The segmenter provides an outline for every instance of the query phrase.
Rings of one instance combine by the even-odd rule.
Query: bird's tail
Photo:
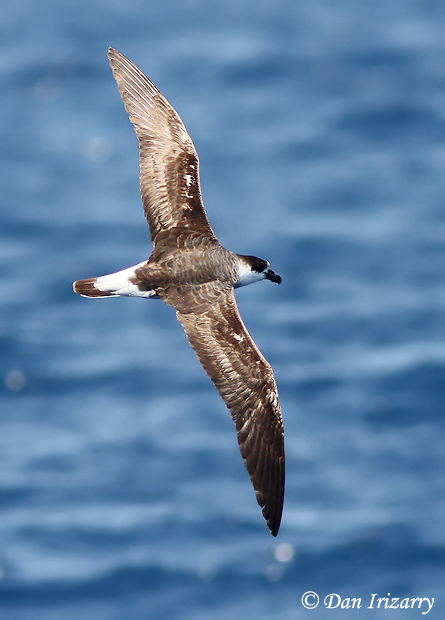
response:
[[[73,287],[74,291],[84,297],[95,297],[97,298],[115,296],[125,296],[156,297],[156,291],[151,291],[141,290],[138,285],[135,273],[138,269],[146,265],[146,261],[142,263],[121,271],[99,277],[75,281]]]

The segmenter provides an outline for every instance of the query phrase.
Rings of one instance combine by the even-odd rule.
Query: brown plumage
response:
[[[150,226],[152,242],[156,246],[160,233],[164,244],[168,241],[169,231],[194,232],[216,240],[208,221],[202,204],[199,181],[199,170],[198,157],[194,146],[179,116],[148,78],[130,61],[116,50],[110,48],[108,53],[110,64],[126,109],[139,140],[140,152],[140,185],[145,214]]]
[[[220,301],[209,306],[207,310],[199,314],[177,312],[177,316],[185,330],[189,341],[206,372],[212,380],[230,411],[236,426],[241,453],[255,490],[257,499],[272,534],[276,536],[280,523],[283,503],[285,466],[284,457],[283,427],[276,384],[271,367],[259,350],[247,331],[239,314],[233,290]]]
[[[110,64],[126,108],[139,140],[140,150],[140,185],[145,214],[148,221],[154,248],[150,260],[115,274],[74,282],[74,290],[85,297],[103,297],[126,295],[159,298],[174,307],[191,345],[230,411],[236,427],[241,453],[255,490],[257,499],[272,534],[276,536],[280,525],[284,495],[285,462],[284,457],[284,431],[276,384],[271,367],[256,346],[241,320],[235,300],[234,288],[263,279],[279,283],[282,279],[270,269],[268,262],[255,257],[234,254],[219,244],[206,217],[200,194],[198,155],[179,116],[148,78],[130,61],[116,50],[109,48]]]

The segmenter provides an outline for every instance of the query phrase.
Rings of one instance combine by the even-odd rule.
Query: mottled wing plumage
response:
[[[168,243],[169,231],[178,229],[213,238],[214,234],[207,219],[202,203],[200,191],[198,157],[194,146],[178,114],[146,76],[129,60],[115,49],[109,48],[109,58],[111,67],[124,103],[139,140],[140,150],[140,186],[145,212],[150,228],[152,241],[154,245],[162,239],[162,243]]]
[[[136,296],[161,299],[176,309],[177,315],[198,358],[228,407],[235,423],[240,450],[255,490],[257,499],[272,534],[276,537],[280,525],[283,506],[285,477],[284,432],[276,384],[271,367],[256,346],[242,322],[236,303],[233,288],[266,278],[279,283],[282,279],[269,269],[267,261],[249,256],[236,255],[220,246],[209,224],[203,207],[200,193],[198,159],[195,148],[179,116],[148,78],[130,60],[110,47],[108,58],[127,111],[134,126],[140,145],[140,184],[145,213],[149,225],[154,248],[149,260],[119,272],[75,282],[74,291],[87,297]]]
[[[233,291],[221,301],[213,304],[205,311],[199,314],[176,312],[185,332],[203,367],[215,385],[230,411],[236,426],[241,453],[248,471],[264,516],[273,535],[277,534],[281,519],[284,495],[285,464],[284,459],[284,431],[276,384],[271,367],[256,346],[240,318]]]

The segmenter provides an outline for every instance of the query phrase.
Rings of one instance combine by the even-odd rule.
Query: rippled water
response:
[[[367,609],[371,595],[436,598],[428,618],[442,618],[445,610],[444,453],[445,331],[445,7],[436,2],[297,2],[286,0],[212,3],[163,0],[59,3],[21,1],[4,7],[0,51],[1,286],[0,343],[0,568],[0,613],[2,620],[154,619],[321,618],[346,612],[325,610],[322,600],[329,593],[362,598],[362,609],[347,612],[355,618],[422,617],[422,610]],[[237,297],[246,325],[275,369],[286,424],[287,492],[282,528],[276,541],[267,531],[241,460],[229,414],[197,362],[172,311],[161,303],[138,299],[86,300],[72,294],[71,281],[121,269],[147,258],[151,247],[138,196],[137,144],[106,60],[107,46],[117,47],[143,69],[179,111],[199,150],[204,199],[209,217],[221,242],[235,252],[264,256],[284,279],[281,288],[263,283],[238,291]],[[306,612],[300,598],[309,589],[321,597],[319,608]]]

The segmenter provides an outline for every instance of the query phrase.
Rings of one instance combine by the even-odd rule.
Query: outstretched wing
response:
[[[113,48],[109,48],[108,54],[111,67],[127,111],[134,126],[140,144],[140,187],[146,217],[150,227],[152,241],[155,246],[157,242],[168,242],[169,231],[181,229],[184,235],[188,231],[215,239],[214,234],[207,219],[202,203],[200,190],[198,158],[194,145],[177,113],[152,83],[129,59]]]
[[[242,321],[232,292],[221,301],[213,304],[205,312],[198,314],[177,312],[177,316],[185,330],[189,341],[205,370],[214,383],[230,411],[236,426],[240,450],[255,490],[257,499],[272,534],[276,537],[280,525],[284,496],[285,470],[284,445],[284,431],[277,389],[272,369],[253,341]]]

